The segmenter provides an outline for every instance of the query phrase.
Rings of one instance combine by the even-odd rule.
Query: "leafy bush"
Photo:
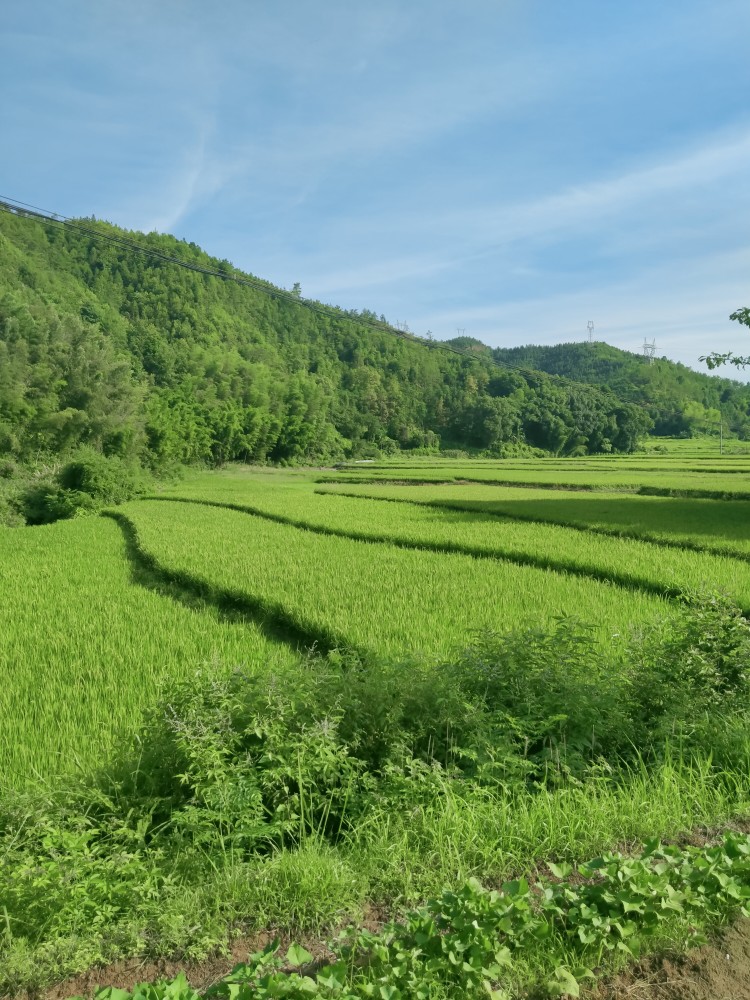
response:
[[[0,479],[6,479],[6,480],[14,478],[18,472],[18,464],[11,459],[0,459]]]
[[[630,714],[634,728],[634,736],[641,744],[645,741],[659,742],[669,735],[693,729],[702,716],[744,711],[750,691],[750,623],[728,597],[721,595],[701,596],[689,595],[683,599],[690,608],[673,621],[648,630],[634,650]]]
[[[0,526],[11,527],[21,526],[25,523],[25,519],[18,510],[14,500],[14,494],[5,495],[0,492]]]
[[[627,727],[623,671],[596,639],[594,629],[571,618],[560,618],[551,632],[532,627],[507,634],[484,633],[462,655],[454,668],[465,695],[486,712],[496,737],[488,739],[484,752],[490,750],[496,760],[497,733],[512,747],[514,755],[526,763],[529,776],[560,779],[571,774],[581,776],[589,765],[599,757],[610,756],[620,750],[621,734]]]
[[[728,600],[714,596],[687,608],[676,621],[633,640],[625,664],[594,638],[592,628],[565,617],[550,631],[527,629],[505,634],[485,633],[450,663],[364,661],[352,652],[311,658],[291,676],[235,674],[227,679],[184,683],[170,692],[169,700],[146,720],[138,748],[138,768],[125,760],[125,795],[162,803],[153,821],[163,822],[181,838],[223,851],[228,844],[253,851],[315,835],[334,842],[378,804],[419,803],[434,793],[446,776],[475,790],[484,784],[497,790],[521,784],[580,781],[604,767],[612,774],[637,762],[662,760],[670,740],[679,734],[681,751],[746,753],[746,741],[740,737],[747,714],[745,666],[750,652],[750,625]]]
[[[26,488],[20,495],[17,501],[18,510],[29,524],[38,525],[97,512],[106,506],[121,503],[132,498],[142,490],[142,483],[134,468],[116,457],[108,457],[89,449],[79,451],[50,481],[36,482]]]
[[[86,494],[100,504],[121,503],[133,497],[139,491],[139,482],[133,468],[116,457],[107,457],[97,452],[89,450],[83,450],[62,468],[57,477],[59,485],[64,489]]]

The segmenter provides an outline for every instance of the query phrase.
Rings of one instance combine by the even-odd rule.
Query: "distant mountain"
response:
[[[565,343],[552,346],[528,346],[512,348],[490,348],[471,338],[456,338],[451,342],[472,341],[464,345],[480,355],[486,353],[499,361],[525,369],[539,370],[609,389],[620,399],[643,407],[653,422],[652,433],[656,435],[690,435],[716,431],[721,414],[726,429],[744,439],[750,439],[750,385],[695,371],[679,363],[657,358],[651,362],[642,355],[618,349],[602,342]]]
[[[371,312],[349,312],[302,299],[297,287],[288,293],[205,254],[198,246],[165,235],[133,233],[96,220],[78,221],[88,232],[0,210],[0,455],[22,460],[65,454],[81,445],[155,466],[172,462],[221,462],[229,460],[295,462],[327,461],[420,448],[476,449],[492,455],[515,454],[534,447],[560,454],[632,449],[649,424],[641,409],[598,387],[568,384],[540,375],[526,375],[495,365],[486,350],[457,356],[435,343],[401,334]],[[164,259],[176,257],[190,269]]]

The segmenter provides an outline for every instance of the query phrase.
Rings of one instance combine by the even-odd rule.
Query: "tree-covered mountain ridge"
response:
[[[453,338],[450,343],[507,364],[535,369],[581,382],[607,387],[621,400],[637,404],[646,410],[653,423],[652,434],[691,436],[704,433],[718,433],[719,421],[723,420],[725,430],[743,439],[750,439],[750,385],[696,371],[680,363],[661,358],[651,360],[643,355],[619,349],[603,342],[573,342],[547,346],[530,345],[508,348],[492,348],[473,338]]]
[[[462,448],[499,456],[537,449],[561,455],[632,450],[650,424],[643,408],[604,389],[497,366],[475,353],[457,354],[400,334],[372,312],[345,311],[300,299],[204,253],[199,247],[167,235],[134,233],[97,220],[80,220],[87,231],[0,211],[0,457],[26,461],[48,455],[62,456],[83,445],[154,467],[175,462],[321,462],[415,449]],[[163,257],[140,253],[125,244],[129,241]],[[193,270],[162,259],[176,256]]]

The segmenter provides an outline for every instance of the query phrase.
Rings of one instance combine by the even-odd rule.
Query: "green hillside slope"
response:
[[[534,447],[560,454],[631,450],[647,425],[641,409],[596,388],[520,373],[400,336],[372,313],[347,312],[298,299],[254,278],[256,288],[238,283],[246,277],[226,262],[210,258],[197,247],[165,235],[129,233],[105,223],[82,219],[89,233],[0,211],[0,456],[26,460],[50,453],[58,456],[83,445],[154,466],[172,461],[319,461],[438,446],[479,449],[496,456]],[[128,240],[191,265],[218,270],[221,276],[206,275],[101,239]]]
[[[656,357],[651,364],[644,356],[621,350],[601,342],[580,342],[554,345],[487,349],[496,360],[534,369],[609,388],[621,399],[640,405],[647,411],[654,422],[653,433],[664,435],[717,433],[720,414],[730,432],[743,439],[750,439],[750,385],[695,371],[679,363]],[[481,353],[481,346],[472,348]]]

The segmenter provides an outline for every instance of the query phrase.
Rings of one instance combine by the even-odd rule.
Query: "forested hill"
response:
[[[279,296],[264,281],[251,288],[231,279],[244,277],[228,263],[211,258],[194,245],[164,235],[129,233],[100,221],[80,220],[93,233],[135,242],[198,267],[220,270],[221,276],[203,274],[60,225],[0,211],[0,456],[24,460],[68,453],[82,445],[154,466],[175,461],[325,461],[417,448],[477,448],[493,455],[511,454],[530,446],[561,454],[631,449],[647,424],[639,407],[618,401],[612,393],[543,376],[526,375],[400,337],[373,314],[322,309],[292,295]]]
[[[651,363],[642,355],[621,350],[601,342],[579,342],[545,346],[485,349],[487,355],[505,363],[532,368],[611,389],[620,399],[635,403],[645,408],[654,424],[652,433],[666,435],[705,433],[717,428],[721,413],[725,424],[734,434],[750,440],[750,385],[695,371],[679,363],[657,358]],[[473,348],[481,353],[484,344]],[[706,345],[707,352],[712,345]]]

